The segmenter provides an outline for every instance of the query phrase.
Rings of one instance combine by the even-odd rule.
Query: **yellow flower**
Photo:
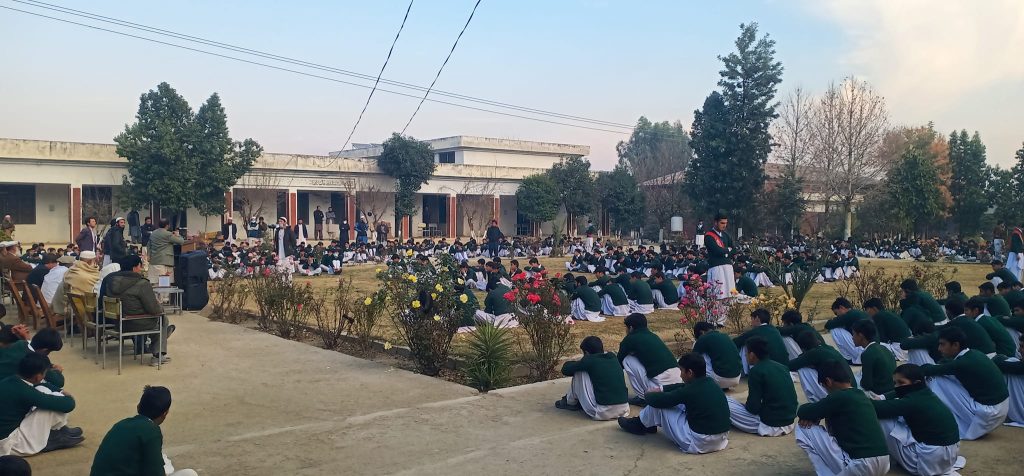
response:
[[[438,315],[436,315],[432,318],[436,321],[440,321],[441,319],[442,318]]]
[[[759,302],[760,301],[756,298],[752,298],[750,302],[751,305],[755,305],[756,306]]]
[[[469,302],[468,301],[468,296],[464,294],[461,294],[459,298],[460,302],[465,303]]]
[[[437,298],[437,294],[435,293],[431,293],[431,295],[432,299],[436,299]]]
[[[375,272],[379,273],[383,270],[382,269],[378,267],[379,268],[376,268]]]
[[[407,249],[406,256],[412,257],[414,254],[413,250],[409,249],[408,251]]]
[[[415,300],[411,302],[412,308],[417,309],[421,307],[421,304],[419,300]]]
[[[409,275],[408,279],[413,283],[416,283],[418,280],[418,278],[414,275]]]
[[[438,292],[442,292],[444,289],[440,284],[436,284],[435,287],[435,288]]]
[[[458,278],[457,282],[461,285],[465,283],[465,282],[462,278]]]
[[[368,306],[372,304],[372,299],[371,297],[367,297],[364,301],[364,304]]]
[[[392,344],[389,342],[385,342],[383,347],[384,347],[385,350],[389,350],[392,348]]]

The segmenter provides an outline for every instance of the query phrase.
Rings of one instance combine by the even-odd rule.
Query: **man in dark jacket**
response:
[[[97,219],[94,217],[88,217],[84,226],[77,235],[75,239],[76,246],[78,246],[79,252],[90,251],[96,251],[96,246],[99,240],[97,229]]]
[[[148,279],[142,275],[142,259],[134,255],[123,258],[120,262],[122,271],[111,274],[103,292],[106,297],[116,298],[121,301],[122,313],[125,317],[139,315],[163,315],[163,309],[156,296]],[[161,363],[166,363],[171,359],[166,354],[166,341],[173,327],[168,325],[166,315],[162,321],[163,329],[162,340],[151,349],[154,358],[162,358]],[[156,329],[157,323],[150,319],[125,321],[123,325],[124,332],[134,332],[152,330]]]
[[[485,231],[485,235],[487,242],[487,249],[491,258],[498,257],[499,243],[504,236],[499,227],[498,226],[498,220],[491,220],[490,225]]]
[[[104,237],[103,243],[104,259],[104,266],[125,257],[128,253],[127,245],[124,238],[125,219],[121,217],[117,217],[114,221]]]
[[[295,254],[295,245],[296,243],[295,236],[292,230],[287,224],[287,219],[283,217],[279,217],[277,226],[274,231],[273,251],[277,253],[280,259]]]

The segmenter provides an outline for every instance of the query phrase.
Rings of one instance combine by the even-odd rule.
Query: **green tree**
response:
[[[624,166],[620,164],[611,171],[600,173],[595,181],[596,187],[599,192],[599,202],[602,209],[606,211],[611,219],[613,230],[619,235],[638,229],[644,224],[645,208],[645,196],[640,190],[635,179]]]
[[[803,193],[803,180],[797,176],[795,167],[787,166],[780,180],[771,193],[770,205],[772,218],[778,223],[785,225],[787,233],[791,236],[800,229],[800,223],[808,204]]]
[[[695,111],[691,132],[692,139],[690,143],[696,157],[690,161],[685,177],[686,192],[701,214],[707,215],[722,211],[735,215],[750,204],[740,202],[733,191],[731,177],[736,174],[730,159],[730,129],[727,113],[722,95],[713,91],[706,99],[701,110]]]
[[[224,192],[249,170],[262,151],[258,143],[249,138],[242,143],[232,141],[228,132],[226,115],[216,94],[212,95],[196,116],[185,99],[165,82],[141,96],[135,123],[125,126],[125,130],[114,138],[117,153],[128,161],[128,172],[122,179],[121,199],[134,208],[142,208],[154,203],[173,212],[181,212],[193,206],[205,215],[224,213]]]
[[[548,174],[537,174],[523,178],[516,193],[518,211],[526,218],[534,222],[541,223],[553,220],[556,216],[559,208],[558,188],[556,184]]]
[[[383,143],[383,150],[377,161],[379,169],[396,180],[395,205],[395,217],[401,219],[415,213],[418,208],[415,202],[416,194],[423,184],[427,183],[434,172],[436,168],[433,151],[429,144],[410,137],[404,137],[397,133],[393,133],[391,137]]]
[[[949,189],[952,199],[952,215],[962,235],[976,235],[981,230],[981,220],[989,205],[985,195],[986,176],[988,172],[986,168],[986,149],[977,131],[969,138],[966,130],[961,130],[958,134],[955,130],[949,137],[949,159],[952,172]]]
[[[1021,206],[1021,197],[1017,195],[1013,171],[1009,169],[1004,169],[997,167],[989,167],[985,192],[987,204],[994,209],[993,213],[995,220],[1003,221],[1009,226],[1020,224],[1024,210]]]
[[[645,217],[640,217],[642,226],[655,233],[669,222],[670,218],[682,214],[685,206],[685,193],[681,184],[681,178],[693,156],[693,152],[689,145],[690,137],[679,121],[672,123],[666,121],[653,123],[645,117],[640,117],[628,141],[619,142],[616,148],[619,156],[619,165],[625,167],[639,185],[646,205]]]
[[[886,185],[889,191],[893,211],[903,218],[913,232],[925,231],[926,226],[940,216],[943,211],[943,198],[939,189],[941,183],[936,165],[927,155],[926,151],[916,147],[910,147],[904,153],[901,158],[889,172]]]
[[[582,157],[575,156],[562,159],[547,172],[557,187],[557,198],[568,214],[566,228],[569,229],[568,216],[577,218],[592,212],[596,196],[594,182],[590,172],[590,163]]]

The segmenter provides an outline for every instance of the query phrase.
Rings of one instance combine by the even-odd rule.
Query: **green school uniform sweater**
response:
[[[961,292],[956,292],[954,293],[948,293],[946,298],[938,300],[939,304],[943,305],[947,302],[958,302],[961,304],[965,304],[969,298],[965,293]]]
[[[951,326],[960,328],[966,334],[968,347],[979,351],[984,354],[995,353],[995,345],[985,329],[978,323],[965,315],[960,315],[949,322],[945,327]]]
[[[717,231],[709,231],[705,233],[704,243],[707,253],[708,268],[723,265],[733,264],[729,256],[729,248],[733,247],[732,239],[728,233],[722,233],[720,236]],[[719,240],[721,240],[721,245],[719,245]]]
[[[751,367],[748,382],[748,395],[745,407],[749,412],[760,417],[761,422],[771,427],[781,427],[791,425],[795,418],[798,405],[797,395],[788,368],[784,365],[769,359],[764,359]]]
[[[1012,283],[1019,281],[1017,277],[1008,269],[1004,267],[992,273],[987,274],[986,277],[987,280],[991,280],[995,277],[999,277],[1003,282]]]
[[[729,336],[716,330],[712,330],[703,334],[696,341],[693,348],[693,352],[704,354],[710,358],[713,372],[717,375],[724,378],[732,378],[740,376],[742,369],[742,363],[739,355],[739,351]]]
[[[665,277],[660,284],[656,283],[654,279],[651,279],[648,283],[652,290],[657,290],[661,292],[666,304],[675,304],[679,302],[679,298],[676,286],[673,283],[671,279]]]
[[[901,317],[913,334],[931,333],[934,329],[934,322],[924,311],[920,306],[914,305],[902,310]]]
[[[909,427],[913,436],[918,442],[934,446],[946,446],[954,444],[960,441],[957,423],[950,409],[925,385],[921,385],[901,396],[897,390],[885,394],[885,400],[872,401],[878,419],[895,419],[901,416]]]
[[[1018,290],[1010,290],[1003,296],[1012,310],[1013,307],[1019,304],[1024,303],[1024,291]]]
[[[840,328],[850,331],[854,323],[860,320],[870,318],[863,310],[851,309],[844,314],[828,320],[824,325],[825,329],[830,330]]]
[[[824,362],[830,360],[839,362],[843,364],[851,381],[851,385],[855,388],[858,386],[853,373],[848,363],[837,350],[830,346],[826,345],[820,345],[811,349],[805,351],[798,357],[788,362],[788,369],[794,372],[802,368],[808,367],[817,369],[818,366]]]
[[[15,375],[19,364],[24,356],[31,352],[29,342],[24,340],[19,340],[4,347],[0,348],[0,379]],[[60,391],[65,386],[65,379],[62,373],[51,367],[45,374],[45,379],[42,385],[53,391]]]
[[[995,405],[1007,399],[1009,394],[1004,376],[995,363],[980,351],[973,349],[968,349],[965,353],[953,359],[936,364],[922,365],[922,370],[925,376],[951,375],[956,377],[974,400],[985,405]]]
[[[728,403],[724,394],[715,381],[707,376],[695,379],[689,383],[668,385],[660,392],[647,393],[645,398],[648,405],[654,408],[671,408],[681,404],[686,405],[686,418],[690,427],[694,432],[705,435],[715,435],[729,431],[731,424]]]
[[[820,401],[801,405],[797,414],[800,419],[817,420],[825,419],[828,427],[841,449],[854,459],[883,456],[888,456],[888,448],[872,402],[863,392],[855,388],[850,388],[832,392]]]
[[[734,344],[739,349],[743,347],[748,339],[757,336],[764,338],[768,342],[769,356],[774,361],[784,364],[789,362],[786,348],[778,329],[768,324],[764,324],[755,327],[747,331],[733,339]]]
[[[1024,316],[1011,316],[1007,317],[997,317],[998,321],[1007,328],[1013,329],[1019,332],[1024,332]]]
[[[903,319],[888,311],[883,310],[876,313],[872,318],[878,331],[878,341],[887,343],[896,342],[911,336],[911,330]]]
[[[631,297],[638,305],[649,305],[654,303],[653,294],[651,289],[647,282],[642,280],[636,280],[631,283],[630,288],[632,292]]]
[[[940,305],[930,293],[923,291],[918,291],[914,293],[918,296],[918,301],[925,312],[934,322],[940,322],[947,319],[944,308]]]
[[[1003,296],[996,294],[995,295],[985,298],[984,299],[989,314],[993,316],[1008,316],[1012,314],[1008,303]]]
[[[64,413],[69,413],[75,409],[75,402],[73,398],[66,396],[45,394],[37,390],[31,385],[16,375],[12,375],[0,380],[0,440],[7,438],[13,431],[19,427],[23,419],[34,407],[41,409]]]
[[[804,322],[785,325],[778,328],[781,336],[796,339],[794,338],[805,330],[812,331],[821,345],[826,343],[822,335],[814,327],[809,324]]]
[[[997,354],[1012,356],[1016,354],[1016,347],[1012,338],[1003,325],[997,318],[987,315],[981,315],[975,320],[986,332],[993,342]]]
[[[1016,360],[1018,361],[1009,361],[1006,356],[997,356],[993,360],[1004,375],[1019,375],[1024,374],[1024,361]]]
[[[614,306],[628,305],[628,299],[626,294],[621,286],[613,282],[609,282],[608,284],[604,285],[598,294],[602,297],[606,295],[610,296]]]
[[[653,378],[671,368],[677,367],[677,360],[659,336],[658,336],[646,328],[635,330],[624,337],[620,343],[617,357],[620,364],[628,356],[632,355],[637,358],[644,367],[649,378]]]
[[[741,294],[751,297],[756,297],[760,294],[758,288],[755,282],[744,274],[736,281],[736,285],[737,291]]]
[[[164,476],[164,464],[162,454],[162,433],[158,425],[144,415],[138,415],[120,421],[113,426],[104,437],[95,455],[89,476]]]
[[[601,305],[601,300],[596,291],[588,286],[578,286],[573,292],[572,299],[581,299],[583,302],[586,310],[592,312],[599,312],[602,310]]]
[[[506,286],[498,284],[498,286],[487,293],[484,302],[484,311],[495,316],[510,313],[511,311],[511,304],[508,300],[504,298],[504,294],[508,293],[511,289]]]
[[[861,354],[862,370],[862,377],[860,383],[861,388],[881,395],[893,390],[894,386],[893,376],[896,366],[895,359],[889,350],[876,342],[871,342]]]
[[[580,361],[569,361],[564,364],[561,371],[563,375],[571,376],[578,372],[587,372],[590,378],[597,403],[603,405],[615,405],[627,403],[628,395],[623,376],[622,368],[619,364],[615,354],[610,352],[599,354],[585,354]]]
[[[933,360],[938,361],[942,358],[937,348],[938,344],[938,336],[937,332],[933,332],[914,336],[900,341],[901,348],[906,351],[913,350],[926,350]]]

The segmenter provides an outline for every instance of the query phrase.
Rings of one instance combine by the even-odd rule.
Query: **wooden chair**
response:
[[[83,358],[86,357],[88,331],[90,327],[88,323],[91,320],[85,306],[85,299],[83,294],[74,292],[69,289],[66,293],[66,309],[71,318],[72,323],[70,327],[76,326],[80,329],[82,344]]]
[[[99,311],[98,300],[98,294],[91,292],[84,293],[85,319],[89,326],[93,327],[96,346],[95,345],[94,361],[98,361],[100,350],[100,344],[103,334],[100,330],[102,326],[100,322],[102,318]]]
[[[25,281],[6,281],[9,287],[14,301],[18,308],[20,323],[25,324],[27,318],[31,317],[32,319],[33,328],[38,328],[38,325],[36,315],[25,299],[27,292],[23,294],[23,290],[27,291],[27,287]]]
[[[36,285],[32,284],[30,287],[31,291],[30,295],[35,301],[36,308],[39,316],[49,327],[56,329],[63,329],[65,325],[65,318],[54,314],[42,293],[41,289]]]
[[[125,337],[133,338],[138,336],[155,335],[163,342],[163,320],[166,318],[162,315],[147,315],[125,316],[123,312],[121,299],[104,297],[103,302],[102,319],[100,323],[103,330],[103,335],[115,337],[118,343],[118,376],[122,371],[123,346]],[[123,327],[126,321],[146,320],[146,319],[155,319],[157,324],[156,330],[132,331],[125,331]],[[103,344],[103,364],[101,368],[105,368],[106,352],[107,345]],[[157,357],[157,368],[160,369],[163,359]],[[136,348],[136,355],[142,349]],[[160,350],[166,353],[166,348]],[[116,321],[116,327],[112,324]]]

